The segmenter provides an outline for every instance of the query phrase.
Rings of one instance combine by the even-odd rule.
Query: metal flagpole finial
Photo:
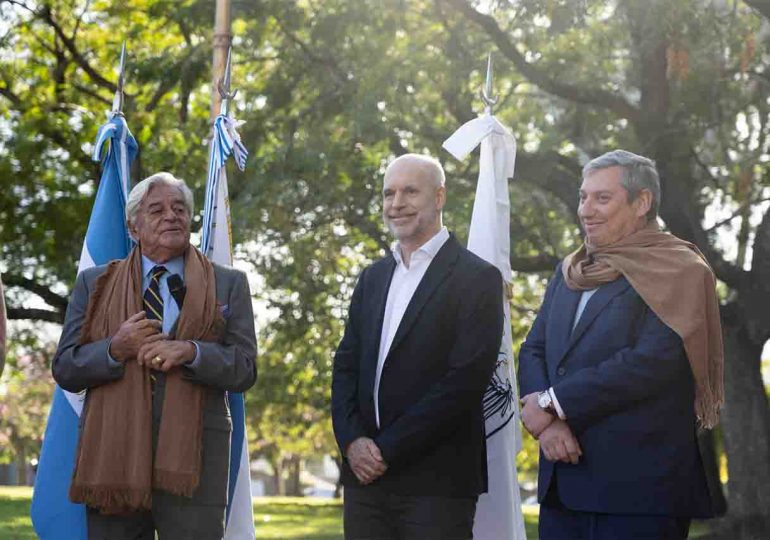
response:
[[[119,73],[117,86],[113,102],[112,114],[117,115],[123,115],[122,108],[123,110],[124,96],[123,90],[124,90],[125,73],[126,51],[126,42],[123,40],[119,66]]]
[[[485,113],[491,115],[493,106],[498,102],[499,98],[497,95],[493,96],[493,75],[492,52],[489,52],[488,57],[485,83],[484,87],[481,91],[481,98],[485,106]]]
[[[228,47],[228,52],[226,64],[223,76],[222,76],[218,82],[218,90],[222,100],[221,105],[221,114],[227,115],[229,111],[229,102],[234,98],[237,93],[237,89],[231,92],[231,58],[232,46]]]

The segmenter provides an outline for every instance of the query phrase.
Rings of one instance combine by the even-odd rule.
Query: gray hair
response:
[[[159,184],[163,184],[175,187],[182,193],[188,213],[192,218],[194,201],[192,192],[183,180],[174,177],[171,173],[165,172],[159,172],[141,181],[130,191],[126,205],[126,220],[129,225],[134,224],[142,201],[152,186]]]
[[[656,219],[659,211],[661,196],[660,182],[655,162],[651,159],[620,149],[608,152],[588,162],[583,168],[582,174],[584,178],[591,172],[616,166],[622,168],[621,185],[627,190],[629,203],[633,202],[638,196],[642,189],[648,189],[652,195],[651,207],[646,217],[648,221]]]
[[[390,162],[385,172],[385,178],[392,167],[402,164],[413,164],[428,172],[434,183],[437,187],[445,185],[445,174],[443,168],[437,159],[427,155],[411,153],[407,153],[400,156]]]

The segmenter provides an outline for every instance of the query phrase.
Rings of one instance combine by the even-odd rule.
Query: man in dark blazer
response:
[[[497,269],[462,247],[442,225],[441,213],[445,200],[444,172],[436,160],[410,153],[393,161],[385,172],[383,192],[383,220],[398,241],[391,253],[362,271],[353,294],[346,329],[335,356],[332,392],[332,416],[336,439],[343,456],[344,514],[346,539],[471,539],[477,496],[487,488],[486,455],[482,398],[496,364],[503,326],[502,279]]]
[[[526,429],[539,440],[541,450],[538,483],[541,540],[592,539],[597,540],[686,538],[691,517],[710,517],[712,509],[703,466],[696,439],[696,383],[682,339],[658,314],[666,316],[690,300],[676,298],[663,310],[640,275],[681,256],[692,269],[710,276],[710,271],[686,243],[658,230],[656,220],[660,197],[659,179],[653,161],[629,152],[615,150],[586,164],[580,193],[579,216],[586,235],[584,246],[559,266],[546,291],[540,311],[519,353],[519,380],[523,404],[522,417]],[[615,275],[579,289],[572,285],[573,259],[584,257],[580,267],[588,277],[606,260],[617,267]],[[667,287],[666,278],[659,279],[657,287]],[[712,278],[710,297],[714,295]]]
[[[63,389],[72,392],[90,390],[120,381],[132,362],[146,367],[151,379],[151,406],[154,455],[156,451],[168,376],[175,370],[181,370],[183,378],[203,388],[202,419],[202,460],[199,483],[191,498],[153,489],[151,510],[118,515],[104,515],[94,508],[87,508],[89,539],[154,539],[156,530],[161,538],[222,539],[228,488],[231,420],[225,391],[244,392],[256,381],[256,342],[250,292],[245,273],[213,263],[216,305],[225,323],[219,341],[176,339],[175,332],[185,295],[185,269],[190,270],[190,220],[193,209],[192,193],[184,183],[167,173],[158,173],[139,183],[130,193],[126,210],[129,229],[141,255],[142,288],[146,297],[154,279],[158,280],[152,293],[158,296],[158,319],[151,317],[152,308],[129,317],[112,337],[81,344],[81,331],[96,282],[107,269],[107,265],[90,268],[79,274],[68,307],[60,343],[53,361],[53,377]],[[202,295],[202,290],[186,290],[189,304],[191,295]],[[153,277],[159,264],[165,270],[157,277]],[[90,391],[84,409],[84,417],[89,411]]]

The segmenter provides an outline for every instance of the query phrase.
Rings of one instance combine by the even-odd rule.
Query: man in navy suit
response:
[[[714,355],[702,355],[692,337],[704,335],[682,331],[678,319],[706,318],[692,302],[703,300],[716,315],[715,328],[719,328],[713,274],[694,246],[658,230],[657,213],[660,202],[660,185],[654,161],[619,149],[595,159],[584,166],[578,214],[585,233],[585,245],[560,264],[547,289],[541,309],[519,353],[519,381],[523,397],[522,421],[541,447],[538,486],[540,540],[606,540],[687,538],[691,517],[711,517],[712,507],[696,436],[696,416],[710,426],[721,402],[721,335],[712,337]],[[706,285],[685,297],[686,281],[697,281],[701,274]],[[701,375],[703,365],[714,367],[712,381]],[[715,393],[703,398],[696,389],[714,386]],[[698,331],[706,331],[705,325],[694,325]]]
[[[442,224],[441,213],[445,200],[444,172],[436,160],[411,153],[393,161],[386,170],[383,191],[383,220],[398,241],[390,254],[362,271],[352,297],[346,331],[335,355],[332,394],[332,417],[336,439],[343,457],[344,523],[346,539],[387,539],[442,540],[471,538],[477,496],[487,489],[486,454],[482,397],[495,367],[503,328],[502,277],[496,268],[463,248]]]

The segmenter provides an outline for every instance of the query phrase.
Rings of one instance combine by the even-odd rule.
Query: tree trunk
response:
[[[341,477],[342,467],[342,462],[341,458],[335,457],[334,461],[338,469],[339,474],[335,484],[334,497],[335,499],[339,499],[341,497],[342,485]]]
[[[16,453],[17,477],[16,484],[20,486],[25,486],[28,484],[27,473],[27,460],[26,451],[22,448],[17,448]]]
[[[733,539],[770,539],[770,520],[767,516],[767,510],[770,506],[770,410],[760,371],[762,345],[753,343],[741,325],[726,324],[724,329],[726,358],[725,381],[725,405],[722,415],[722,427],[725,450],[728,458],[728,518],[732,526]]]
[[[280,456],[270,460],[273,470],[274,493],[279,496],[285,496],[285,484],[283,480],[283,460]]]
[[[302,496],[300,479],[301,461],[298,456],[293,455],[287,459],[288,477],[286,481],[286,495],[291,496]]]
[[[716,438],[713,430],[700,430],[698,434],[698,442],[706,474],[709,490],[714,506],[714,511],[717,516],[723,516],[727,510],[727,505],[721,483],[719,465],[718,455],[716,451]]]

